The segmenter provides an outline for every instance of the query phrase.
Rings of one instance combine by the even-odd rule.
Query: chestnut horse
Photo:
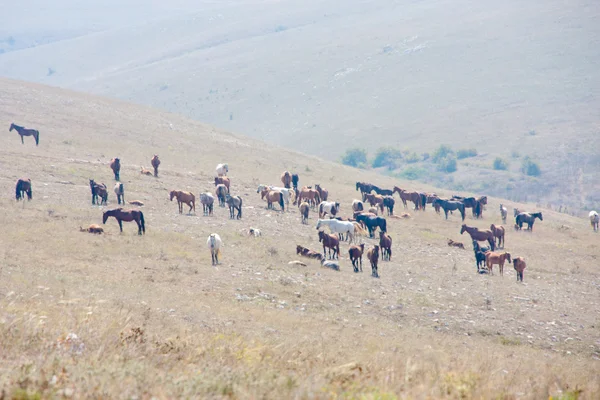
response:
[[[339,241],[338,237],[332,234],[328,234],[323,231],[319,231],[318,234],[319,238],[319,242],[322,242],[323,244],[324,257],[327,257],[326,248],[329,248],[329,259],[335,259],[337,254],[339,260],[339,252],[340,250],[339,245]],[[333,257],[331,254],[331,250],[333,250]]]
[[[281,206],[281,211],[285,211],[285,205],[283,196],[282,192],[276,190],[272,190],[266,187],[261,191],[261,199],[266,199],[268,204],[267,209],[273,209],[273,203],[277,203]]]
[[[490,229],[494,235],[494,236],[498,241],[498,248],[504,248],[505,240],[505,229],[504,227],[500,225],[496,226],[495,224],[491,224]]]
[[[121,208],[105,211],[103,214],[103,224],[106,224],[107,219],[110,217],[114,217],[117,221],[119,225],[121,233],[123,232],[122,223],[123,221],[128,222],[135,221],[138,226],[138,235],[145,234],[145,224],[144,219],[143,212],[138,210],[124,210]]]
[[[9,129],[9,132],[15,129],[21,137],[22,143],[23,145],[24,143],[24,136],[33,136],[35,140],[36,144],[36,147],[39,143],[39,131],[32,129],[28,129],[21,126],[19,126],[13,123],[11,123],[11,125]]]
[[[491,230],[484,230],[480,231],[477,227],[470,227],[465,224],[463,224],[461,228],[460,234],[462,234],[466,231],[470,235],[473,240],[482,241],[488,241],[489,244],[492,251],[495,250],[495,239],[494,235]]]
[[[300,191],[296,197],[294,204],[298,204],[298,208],[303,200],[307,202],[312,206],[310,207],[313,208],[322,201],[321,200],[318,191],[309,188],[303,187]]]
[[[386,261],[391,261],[392,251],[392,239],[386,232],[380,231],[380,246],[382,259],[383,261],[388,260]]]
[[[491,275],[493,275],[493,271],[492,269],[494,264],[498,264],[499,266],[500,275],[503,275],[503,270],[505,262],[511,263],[511,256],[509,252],[499,253],[491,251],[485,253],[486,259],[486,265],[488,270]]]
[[[412,201],[415,205],[414,209],[418,211],[421,207],[422,201],[421,195],[416,192],[409,192],[394,185],[393,193],[398,193],[403,203],[405,210],[407,207],[407,200]]]
[[[184,203],[188,205],[190,209],[188,213],[191,214],[192,208],[195,213],[195,195],[192,193],[184,191],[172,190],[170,193],[170,202],[176,197],[178,203],[179,213],[182,214],[183,206]]]
[[[119,181],[120,167],[120,159],[118,158],[113,158],[110,163],[110,167],[113,171],[115,178],[116,181]]]
[[[225,186],[226,188],[228,193],[230,193],[230,178],[225,176],[223,177],[215,177],[214,182],[215,186],[217,186],[220,184],[226,185]]]
[[[153,166],[154,170],[154,176],[157,177],[158,177],[158,168],[161,162],[160,161],[158,155],[154,154],[153,158],[151,160],[151,165]]]
[[[362,257],[364,252],[364,248],[365,244],[363,243],[359,245],[351,245],[349,249],[349,257],[352,263],[354,270],[355,273],[359,272],[359,265],[360,267],[360,272],[362,272]]]
[[[32,200],[32,193],[31,180],[28,178],[22,178],[17,181],[16,186],[16,199],[17,201],[23,198],[23,200],[26,193],[28,200]]]
[[[374,247],[368,250],[367,253],[367,258],[369,259],[372,269],[372,276],[378,278],[379,278],[378,272],[378,268],[379,250],[379,245],[374,245]]]
[[[517,274],[517,282],[519,281],[523,282],[523,274],[524,270],[526,267],[526,263],[523,257],[514,257],[513,262],[514,268]]]
[[[290,189],[291,187],[292,177],[289,171],[284,171],[284,172],[281,176],[281,181],[286,189]]]
[[[321,201],[327,201],[328,197],[328,190],[324,189],[319,185],[321,184],[315,184],[315,190],[317,190],[321,199]]]

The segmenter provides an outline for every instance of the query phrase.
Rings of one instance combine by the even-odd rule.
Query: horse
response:
[[[298,192],[298,186],[299,178],[298,174],[292,174],[292,184],[294,191]]]
[[[393,215],[393,211],[395,203],[395,199],[391,196],[389,195],[385,195],[383,198],[383,205],[386,209],[387,207],[388,215],[389,216]]]
[[[215,233],[209,235],[207,242],[207,246],[211,253],[212,263],[213,266],[219,264],[219,260],[220,250],[223,244],[221,239],[219,235]]]
[[[282,194],[287,207],[289,208],[290,201],[294,202],[295,205],[295,192],[293,189],[289,189],[285,188],[272,186],[268,185],[260,184],[257,188],[257,193],[261,193],[263,190],[268,189],[281,192]]]
[[[227,163],[217,164],[216,170],[217,176],[220,177],[225,175],[226,176],[228,172],[228,165]]]
[[[336,202],[332,202],[322,201],[319,205],[318,209],[319,217],[320,218],[324,218],[326,214],[330,214],[331,216],[335,216],[338,212],[339,214],[340,203]]]
[[[500,204],[500,210],[502,221],[505,225],[506,223],[508,212],[507,208],[502,205],[504,204]]]
[[[415,206],[413,210],[419,210],[422,205],[422,199],[420,194],[416,192],[409,192],[394,185],[393,193],[398,193],[403,203],[405,210],[407,207],[407,200],[413,202]]]
[[[118,199],[118,204],[122,204],[121,203],[125,204],[124,195],[124,187],[123,183],[117,182],[114,187],[114,191]]]
[[[117,221],[119,225],[121,233],[123,232],[122,223],[123,221],[128,222],[135,221],[138,226],[138,235],[145,234],[145,225],[143,212],[138,210],[124,210],[121,208],[105,211],[103,214],[103,224],[106,224],[107,219],[110,217],[114,217]]]
[[[490,244],[491,251],[495,250],[495,239],[494,235],[491,230],[485,230],[481,231],[475,227],[470,227],[465,224],[463,224],[461,228],[460,234],[462,235],[465,231],[470,235],[473,240],[482,241],[488,241]]]
[[[486,266],[485,265],[486,260],[485,253],[490,251],[490,247],[481,247],[476,239],[472,241],[473,245],[473,248],[476,260],[477,271],[479,274],[480,270],[480,267]]]
[[[380,231],[380,243],[379,243],[381,251],[382,260],[385,261],[391,261],[392,251],[392,239],[386,232]]]
[[[364,248],[365,244],[363,243],[359,245],[354,245],[350,246],[349,251],[349,257],[352,263],[354,270],[355,273],[359,272],[359,264],[360,266],[360,272],[362,272],[362,257],[364,252]]]
[[[600,215],[596,211],[592,211],[589,213],[589,217],[591,225],[594,231],[594,232],[598,232],[600,219]]]
[[[335,259],[337,254],[337,258],[339,259],[339,252],[340,250],[339,245],[339,241],[338,237],[332,234],[328,234],[320,230],[318,233],[319,238],[319,242],[323,242],[323,253],[325,258],[327,256],[326,249],[329,248],[329,259]],[[331,251],[333,249],[333,256],[332,258]]]
[[[447,244],[451,247],[456,247],[464,250],[464,244],[460,242],[456,242],[451,239],[448,239]]]
[[[161,162],[157,154],[154,154],[153,158],[151,160],[151,165],[153,166],[154,172],[154,177],[158,177],[158,168]]]
[[[281,176],[281,181],[284,185],[285,188],[290,189],[291,187],[291,175],[289,171],[284,171],[282,175]]]
[[[298,204],[298,208],[303,200],[308,202],[311,206],[311,208],[315,206],[321,202],[320,194],[315,189],[307,188],[302,188],[296,197],[294,204]]]
[[[106,206],[107,201],[108,193],[106,185],[102,183],[100,184],[96,183],[94,180],[90,179],[89,178],[89,182],[92,196],[92,205],[95,205],[98,199],[99,196],[101,200],[101,204],[105,204]]]
[[[219,207],[224,207],[225,205],[225,199],[228,192],[227,188],[224,184],[220,184],[216,186],[215,193],[219,202]]]
[[[454,201],[437,198],[433,203],[434,207],[437,206],[441,207],[444,211],[446,220],[448,217],[448,211],[459,210],[461,214],[462,220],[463,222],[465,218],[465,206],[462,202],[458,201]]]
[[[459,201],[463,203],[465,208],[471,208],[472,210],[473,217],[476,217],[476,209],[479,202],[478,201],[475,197],[463,197],[454,195],[451,199],[453,201]]]
[[[22,178],[17,180],[16,187],[16,200],[18,201],[23,198],[24,199],[26,193],[28,200],[32,200],[32,190],[31,179],[27,178]]]
[[[384,196],[392,196],[393,194],[393,190],[386,189],[382,189],[374,185],[372,185],[372,190],[373,190],[378,194]]]
[[[296,250],[298,255],[299,254],[305,257],[316,259],[320,260],[320,261],[324,259],[323,255],[319,252],[315,252],[297,244]]]
[[[230,213],[230,219],[234,219],[235,212],[236,209],[237,211],[237,216],[235,216],[236,219],[241,219],[242,217],[242,211],[243,199],[239,196],[232,196],[228,194],[225,197],[225,202],[228,204]]]
[[[368,183],[360,182],[356,182],[356,191],[360,191],[363,196],[363,202],[364,200],[364,195],[370,193],[373,189],[373,185]]]
[[[140,166],[140,174],[150,176],[152,175],[152,171],[149,170],[144,168],[143,166]]]
[[[517,282],[519,281],[523,282],[523,274],[524,270],[526,267],[526,263],[523,257],[515,257],[514,259],[513,257],[513,262],[514,268],[517,274]]]
[[[9,132],[15,129],[21,137],[22,143],[23,145],[24,143],[24,136],[31,136],[35,139],[36,145],[37,147],[39,144],[39,131],[37,130],[24,128],[24,127],[11,123],[11,125],[9,129]]]
[[[490,224],[490,229],[494,235],[494,236],[498,241],[498,248],[504,248],[505,242],[505,229],[504,227],[500,225],[496,226],[495,224]]]
[[[315,190],[317,190],[322,201],[327,201],[328,197],[328,190],[324,189],[319,185],[321,184],[315,184]]]
[[[354,212],[359,211],[363,211],[364,209],[364,204],[362,201],[355,199],[352,203],[352,209]]]
[[[368,201],[371,206],[375,206],[380,208],[382,212],[384,208],[383,203],[383,196],[376,194],[365,194],[364,197],[365,197],[365,201]]]
[[[304,224],[308,224],[308,221],[310,206],[307,202],[302,202],[302,204],[300,206],[301,222]]]
[[[203,215],[212,215],[213,213],[214,197],[211,193],[207,192],[205,193],[201,193],[200,196],[200,201],[203,206]]]
[[[268,204],[267,209],[273,209],[273,203],[279,203],[280,207],[281,207],[281,211],[285,211],[284,198],[282,192],[276,190],[272,190],[266,187],[261,193],[261,199],[266,199]]]
[[[542,212],[530,213],[523,212],[523,213],[518,214],[516,218],[516,225],[518,225],[520,231],[522,228],[523,223],[527,223],[528,225],[527,230],[533,231],[533,226],[536,218],[539,218],[541,222],[543,219]]]
[[[482,214],[485,207],[483,206],[487,205],[487,196],[483,195],[476,199],[476,204],[473,210],[475,218],[482,218]]]
[[[96,224],[92,224],[87,228],[82,228],[80,225],[80,231],[82,232],[86,232],[96,234],[102,234],[104,231],[102,227]]]
[[[188,214],[191,214],[192,210],[193,210],[195,214],[195,196],[193,193],[184,191],[172,190],[170,193],[170,202],[176,197],[178,203],[179,213],[182,214],[183,206],[184,203],[188,205],[190,209],[189,210]]]
[[[491,251],[486,253],[486,266],[492,276],[494,271],[492,269],[494,264],[498,264],[499,266],[500,275],[503,275],[504,264],[508,259],[508,263],[511,263],[511,254],[507,252],[499,253]]]
[[[345,221],[341,221],[334,219],[324,220],[326,219],[318,219],[316,227],[317,231],[323,226],[327,226],[332,233],[337,233],[343,241],[343,234],[346,233],[346,239],[351,243],[354,237],[355,227],[354,222]]]
[[[374,231],[379,227],[382,232],[387,232],[387,223],[385,218],[377,216],[370,216],[362,214],[357,216],[356,219],[358,222],[364,224],[368,230],[370,238],[374,237]]]
[[[369,259],[372,269],[372,276],[378,278],[379,278],[378,271],[378,265],[377,267],[379,256],[379,245],[374,245],[374,247],[368,250],[367,253],[367,258]]]
[[[226,177],[215,177],[214,182],[215,186],[217,186],[220,184],[226,185],[224,186],[226,187],[228,194],[230,191],[230,180],[229,178],[225,176]]]
[[[110,167],[113,171],[115,178],[116,181],[119,181],[120,167],[120,159],[118,158],[113,158],[110,163]]]
[[[144,203],[142,201],[138,200],[131,200],[133,201],[128,201],[128,204],[139,206],[144,206]]]

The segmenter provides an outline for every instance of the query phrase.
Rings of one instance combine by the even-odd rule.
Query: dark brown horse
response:
[[[371,193],[373,189],[373,185],[369,183],[361,182],[356,182],[356,189],[357,191],[361,190],[360,191],[363,196],[363,201],[365,201],[364,196],[366,194],[367,194]]]
[[[16,200],[18,201],[23,198],[24,199],[26,193],[28,200],[32,200],[32,191],[31,180],[28,178],[22,178],[17,181],[16,186]]]
[[[161,162],[160,161],[158,155],[155,154],[151,160],[151,165],[153,166],[154,170],[154,176],[157,177],[158,177],[158,168]]]
[[[528,224],[527,230],[533,231],[533,226],[536,218],[539,218],[541,222],[543,219],[542,212],[530,213],[523,212],[523,213],[518,214],[516,217],[516,226],[518,226],[519,230],[522,229],[523,222]]]
[[[504,248],[505,236],[505,229],[504,227],[500,225],[496,226],[495,224],[491,224],[490,229],[493,232],[494,236],[498,241],[498,248]]]
[[[359,272],[359,265],[360,267],[360,272],[362,272],[362,257],[364,252],[364,248],[365,244],[363,243],[359,245],[351,245],[349,249],[349,257],[352,263],[354,270],[354,272]]]
[[[113,158],[110,163],[110,167],[113,171],[115,178],[116,182],[120,180],[119,173],[120,175],[120,159],[118,158]]]
[[[319,231],[318,236],[319,234],[319,242],[323,242],[323,252],[325,258],[327,255],[326,248],[329,248],[329,258],[332,259],[339,258],[339,253],[340,249],[339,244],[339,240],[337,236],[333,234],[328,234],[323,231]],[[333,250],[333,257],[331,254],[331,250]]]
[[[106,205],[107,202],[108,192],[106,185],[102,183],[100,185],[93,180],[89,178],[89,182],[92,196],[92,204],[95,205],[98,201],[98,196],[102,200],[97,204],[102,204]]]
[[[315,184],[315,190],[317,190],[321,199],[321,201],[327,201],[328,197],[328,190],[324,189],[319,185],[321,184]]]
[[[291,188],[292,177],[289,171],[284,171],[284,172],[281,176],[281,181],[284,185],[284,188],[288,189]]]
[[[303,187],[297,195],[294,204],[297,204],[299,207],[303,200],[310,204],[312,208],[321,202],[320,196],[317,190],[305,187]]]
[[[379,278],[378,271],[379,249],[379,245],[374,245],[374,247],[368,250],[367,253],[367,258],[369,259],[372,269],[372,276],[378,278]]]
[[[462,234],[466,231],[470,235],[473,240],[482,241],[488,241],[489,244],[492,251],[495,250],[495,239],[494,235],[491,230],[480,230],[475,227],[470,227],[463,223],[460,233]]]
[[[380,246],[382,259],[383,261],[388,260],[386,261],[391,261],[392,251],[392,239],[386,232],[380,231]]]
[[[226,185],[225,186],[226,188],[228,193],[230,193],[230,178],[225,176],[223,177],[215,177],[214,182],[215,186],[217,186],[220,184]]]
[[[394,185],[393,193],[398,193],[403,203],[405,210],[407,207],[407,200],[413,202],[415,206],[414,209],[419,210],[422,206],[422,199],[420,194],[416,192],[409,192]]]
[[[298,190],[298,186],[299,178],[298,174],[292,174],[292,185],[295,192],[299,191]]]
[[[35,140],[36,144],[36,147],[39,143],[39,131],[32,129],[28,129],[21,126],[19,126],[13,123],[12,122],[10,127],[9,132],[15,129],[19,134],[21,136],[22,144],[24,144],[24,136],[33,136]]]
[[[103,214],[103,224],[106,224],[107,219],[110,217],[114,217],[117,221],[119,225],[121,233],[123,232],[122,223],[123,221],[128,222],[135,221],[138,226],[138,234],[140,235],[145,234],[145,224],[144,219],[143,212],[138,210],[124,210],[121,208],[105,211]]]

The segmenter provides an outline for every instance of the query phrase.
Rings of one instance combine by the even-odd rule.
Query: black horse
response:
[[[383,201],[383,206],[387,208],[388,212],[388,215],[393,215],[393,211],[395,203],[395,199],[390,195],[386,196],[384,196]]]
[[[360,182],[356,182],[356,191],[360,191],[363,195],[363,202],[364,200],[364,195],[367,194],[371,193],[371,192],[373,189],[373,185],[368,183]]]
[[[485,266],[486,264],[486,259],[485,252],[490,251],[490,247],[481,247],[478,242],[477,240],[473,240],[473,249],[475,254],[477,269],[478,272],[480,272],[480,266]]]
[[[364,224],[367,228],[369,232],[370,237],[373,238],[374,236],[374,231],[379,227],[382,232],[387,232],[387,222],[385,218],[377,216],[359,215],[356,218],[357,222]]]
[[[96,183],[93,179],[89,179],[89,181],[92,197],[92,203],[93,205],[97,203],[106,205],[107,201],[108,193],[106,185]],[[98,197],[102,200],[98,203]]]
[[[522,229],[523,222],[528,224],[527,230],[528,230],[532,231],[534,223],[536,218],[539,218],[541,222],[543,219],[542,212],[537,212],[535,213],[521,213],[517,215],[516,220],[516,225],[518,225],[519,229]]]
[[[391,196],[393,195],[393,191],[388,189],[382,189],[377,186],[373,185],[372,186],[372,190],[373,190],[378,194],[382,195],[383,196]]]
[[[25,195],[27,195],[28,200],[32,200],[32,193],[31,180],[28,178],[22,178],[17,181],[16,186],[16,200],[24,199]]]
[[[293,188],[296,193],[298,192],[298,186],[299,178],[298,174],[292,174],[292,182]]]
[[[437,198],[433,201],[434,206],[437,205],[443,209],[445,214],[445,218],[448,219],[448,211],[460,210],[461,215],[463,222],[465,218],[465,204],[459,201],[446,200]]]

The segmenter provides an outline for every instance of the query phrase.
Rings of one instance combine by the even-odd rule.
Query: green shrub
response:
[[[530,157],[526,156],[523,160],[522,162],[521,169],[522,172],[529,176],[538,176],[542,173],[539,166],[536,162],[532,161]]]
[[[514,150],[511,152],[511,156],[514,158],[518,158],[520,157],[520,153],[518,151]]]
[[[457,169],[457,161],[455,156],[453,155],[449,155],[438,161],[438,170],[449,173],[455,172]]]
[[[409,180],[416,180],[424,178],[426,176],[427,172],[425,169],[414,166],[408,166],[408,167],[404,169],[401,173],[397,175],[400,179],[401,178]]]
[[[461,149],[457,151],[457,159],[463,159],[471,157],[477,156],[477,150],[473,148],[469,148],[471,149]]]
[[[454,154],[453,150],[448,146],[446,145],[440,145],[435,151],[433,154],[432,159],[433,163],[438,163],[449,156]]]
[[[378,149],[373,160],[372,165],[373,168],[386,167],[391,170],[396,168],[398,160],[402,159],[402,154],[400,150],[392,147],[384,147]]]
[[[508,168],[508,162],[503,159],[497,156],[493,162],[493,168],[496,170],[507,170]]]
[[[420,157],[419,156],[416,152],[411,152],[413,153],[408,153],[404,158],[406,162],[410,164],[415,163],[420,161]]]
[[[367,161],[367,153],[364,149],[358,148],[353,148],[347,150],[345,154],[341,158],[341,162],[346,165],[354,167],[360,167],[365,165]]]

